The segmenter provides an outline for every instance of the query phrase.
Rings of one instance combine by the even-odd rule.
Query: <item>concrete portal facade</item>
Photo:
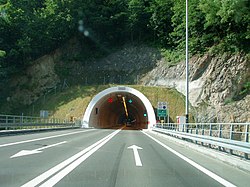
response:
[[[110,128],[117,127],[125,125],[124,124],[133,126],[136,129],[150,129],[156,123],[156,119],[154,110],[150,102],[142,93],[135,89],[129,87],[121,86],[113,87],[104,90],[99,93],[92,99],[87,108],[84,114],[82,121],[82,127],[85,128],[91,127],[100,128]]]

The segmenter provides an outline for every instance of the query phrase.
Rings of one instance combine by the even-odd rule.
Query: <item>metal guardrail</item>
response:
[[[152,130],[159,132],[191,141],[197,144],[206,145],[211,148],[217,148],[224,151],[227,149],[229,150],[230,154],[238,154],[243,153],[245,158],[248,159],[250,152],[249,133],[250,135],[249,129],[250,123],[198,123],[180,124],[176,124],[171,123],[167,124],[156,124]]]
[[[75,123],[68,120],[64,120],[52,118],[45,118],[28,116],[24,116],[8,115],[1,115],[0,113],[0,128],[7,128],[5,129],[12,128],[18,128],[34,126],[58,126],[56,127],[63,126],[75,126]]]

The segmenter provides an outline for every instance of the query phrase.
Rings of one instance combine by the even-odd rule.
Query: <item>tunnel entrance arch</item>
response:
[[[106,89],[99,93],[92,99],[87,108],[84,114],[82,121],[82,127],[86,128],[90,127],[103,128],[111,128],[117,126],[127,125],[132,126],[138,129],[148,129],[152,128],[156,121],[154,110],[150,102],[142,93],[135,89],[128,87],[120,86],[116,86],[118,87],[113,87]]]

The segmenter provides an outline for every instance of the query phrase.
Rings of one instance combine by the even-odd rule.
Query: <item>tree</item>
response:
[[[199,8],[199,0],[189,0],[188,13],[189,11],[189,18],[188,22],[189,26],[189,48],[191,53],[201,52],[205,50],[207,44],[204,40],[203,35],[207,33],[205,32],[204,27],[204,15]],[[185,1],[179,0],[175,0],[174,3],[173,10],[174,14],[172,18],[173,28],[174,26],[174,31],[171,33],[172,39],[173,44],[180,50],[185,50],[185,39],[186,17],[186,5]],[[209,38],[207,38],[207,43],[208,42]]]
[[[138,41],[141,41],[142,37],[142,34],[148,35],[151,34],[151,33],[148,27],[149,23],[149,20],[151,16],[149,11],[150,1],[148,0],[130,0],[128,3],[129,25],[128,26],[130,30],[131,36],[131,41],[134,41],[134,37],[138,37]]]
[[[171,0],[153,0],[150,6],[150,10],[151,16],[149,22],[150,22],[150,26],[154,32],[154,37],[157,36],[157,38],[161,44],[165,46],[170,44],[170,34],[173,30],[171,19],[173,15],[172,6],[173,8],[173,1]]]
[[[205,14],[205,18],[206,22],[205,21],[204,27],[211,32],[215,33],[217,38],[218,38],[222,41],[221,44],[222,50],[230,51],[234,52],[243,49],[249,48],[250,30],[250,2],[246,0],[235,0],[219,1],[221,0],[208,1],[202,0],[199,5],[201,11]]]

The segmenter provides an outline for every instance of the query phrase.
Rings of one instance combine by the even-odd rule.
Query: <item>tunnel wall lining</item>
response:
[[[82,128],[88,128],[89,126],[89,121],[91,114],[92,111],[94,107],[101,99],[109,94],[118,92],[122,92],[129,93],[134,95],[140,99],[144,105],[146,109],[148,117],[148,129],[151,129],[156,122],[156,120],[154,110],[150,102],[142,93],[135,89],[129,87],[119,86],[117,87],[113,87],[106,89],[99,93],[92,99],[87,108],[84,114],[82,121]]]

